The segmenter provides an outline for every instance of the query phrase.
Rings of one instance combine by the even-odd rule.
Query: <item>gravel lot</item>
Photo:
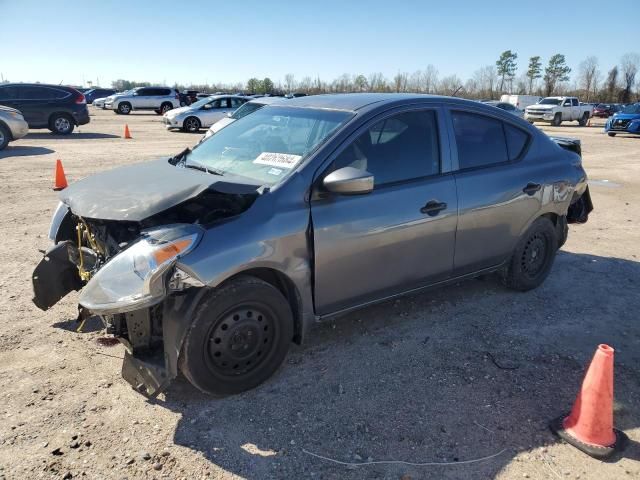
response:
[[[122,346],[102,347],[95,341],[102,335],[98,322],[89,321],[82,333],[75,333],[76,297],[73,293],[45,314],[32,305],[30,275],[48,244],[46,234],[57,196],[51,189],[55,159],[62,159],[69,181],[119,165],[175,153],[195,143],[200,136],[165,131],[157,114],[135,113],[125,117],[91,108],[92,122],[65,139],[37,130],[0,153],[0,202],[2,206],[0,260],[0,478],[193,479],[207,478],[438,479],[640,479],[640,227],[640,138],[605,136],[598,120],[590,127],[541,127],[550,133],[581,138],[595,209],[588,224],[570,228],[569,240],[558,255],[552,274],[541,288],[524,294],[507,290],[491,277],[378,305],[314,327],[306,345],[294,348],[277,375],[259,388],[233,398],[211,399],[180,380],[154,404],[135,392],[120,377]],[[586,366],[599,342],[616,347],[615,422],[632,440],[623,457],[607,463],[599,462],[556,440],[547,429],[548,421],[570,409]],[[457,465],[414,466],[402,464],[343,466],[312,456],[306,452],[354,463],[383,460],[461,463]],[[487,461],[465,464],[461,462],[500,453]],[[122,139],[125,121],[134,139]]]

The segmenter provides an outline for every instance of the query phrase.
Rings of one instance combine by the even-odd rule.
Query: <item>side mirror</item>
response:
[[[331,192],[341,194],[364,194],[369,193],[373,190],[374,184],[374,176],[369,172],[351,167],[344,167],[331,173],[324,178],[323,184],[326,189]]]

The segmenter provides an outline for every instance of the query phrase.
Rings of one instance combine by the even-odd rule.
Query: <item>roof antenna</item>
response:
[[[457,93],[462,89],[463,89],[463,85],[460,85],[453,93],[451,96],[454,97],[456,97]]]

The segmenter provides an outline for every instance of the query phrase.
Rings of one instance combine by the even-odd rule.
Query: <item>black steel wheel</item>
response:
[[[554,126],[560,126],[562,122],[562,114],[560,113],[556,113],[553,119],[552,124]]]
[[[506,266],[503,273],[503,279],[506,286],[515,290],[526,291],[537,287],[546,279],[552,267],[558,247],[556,228],[548,218],[542,216],[534,222],[520,239],[515,249],[511,259]]]
[[[293,317],[287,300],[275,287],[259,279],[247,276],[238,278],[214,290],[202,302],[195,311],[193,322],[183,345],[180,361],[181,370],[193,385],[204,392],[215,395],[226,395],[238,393],[255,387],[272,376],[285,358],[293,337]]]

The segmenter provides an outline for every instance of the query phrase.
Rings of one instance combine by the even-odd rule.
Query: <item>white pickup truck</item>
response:
[[[539,101],[539,103],[526,107],[525,112],[525,119],[531,123],[536,122],[548,122],[555,126],[559,126],[564,121],[578,121],[579,125],[583,126],[587,125],[589,119],[592,114],[593,107],[588,105],[581,105],[577,97],[546,97]]]

